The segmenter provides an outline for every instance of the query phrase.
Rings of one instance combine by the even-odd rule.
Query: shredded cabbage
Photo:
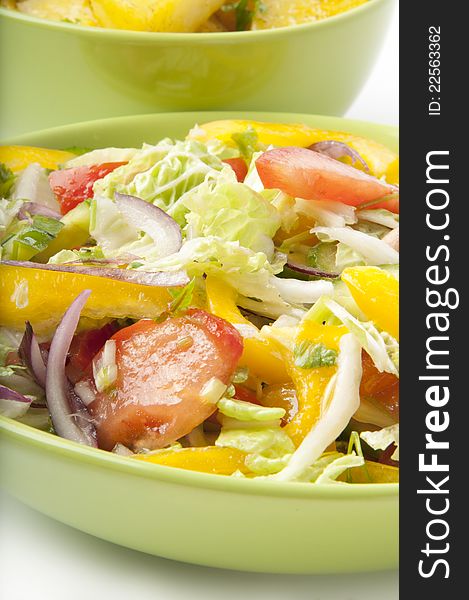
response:
[[[396,444],[396,449],[391,457],[392,460],[399,461],[399,424],[394,424],[377,431],[365,431],[360,434],[360,437],[370,446],[375,450],[385,450],[392,444]]]
[[[323,401],[322,416],[309,432],[291,457],[287,465],[275,478],[281,481],[295,480],[301,477],[308,468],[312,466],[325,450],[344,430],[358,408],[360,403],[359,389],[362,374],[361,355],[361,348],[354,336],[346,334],[340,339],[340,349],[337,372],[326,389]]]
[[[311,233],[315,233],[320,239],[325,241],[332,240],[337,240],[345,244],[363,256],[364,260],[369,265],[399,264],[399,253],[384,242],[377,238],[349,227],[316,227],[311,230]]]
[[[244,184],[236,182],[234,175],[227,170],[215,179],[207,179],[202,184],[188,192],[181,198],[179,204],[183,205],[188,211],[185,216],[187,223],[185,230],[188,239],[210,236],[215,236],[227,241],[238,241],[240,245],[250,249],[255,252],[263,252],[271,260],[274,254],[274,248],[272,239],[280,225],[280,218],[276,209],[260,195]]]
[[[165,139],[155,146],[144,145],[127,164],[116,169],[94,184],[94,196],[102,196],[112,199],[115,192],[132,195],[151,203],[166,211],[178,221],[180,225],[184,225],[184,214],[172,214],[172,208],[184,193],[202,183],[208,174],[221,171],[225,164],[216,156],[210,153],[206,145],[196,141],[173,141],[169,139]]]

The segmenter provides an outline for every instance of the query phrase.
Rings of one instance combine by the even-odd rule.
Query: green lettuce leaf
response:
[[[188,211],[185,216],[187,223],[185,231],[188,238],[215,236],[227,241],[237,241],[240,245],[250,249],[255,252],[262,252],[272,259],[274,251],[272,239],[280,225],[280,218],[276,209],[265,199],[246,185],[236,182],[232,174],[221,175],[215,180],[208,180],[186,194],[181,198],[180,202]]]
[[[294,358],[294,363],[296,367],[307,369],[315,368],[323,366],[332,366],[336,364],[338,355],[337,351],[326,347],[323,343],[316,343],[305,339],[300,343],[295,345],[293,352]]]
[[[225,397],[218,401],[217,408],[222,414],[240,421],[270,421],[283,418],[285,411],[283,408],[275,407],[267,407],[240,400]]]
[[[392,444],[396,444],[396,449],[391,457],[392,460],[399,461],[399,424],[395,424],[376,431],[367,431],[361,432],[360,437],[371,447],[375,450],[385,450]]]
[[[155,146],[144,146],[127,164],[122,166],[94,184],[94,196],[102,196],[112,199],[115,192],[132,195],[154,204],[171,214],[171,209],[176,202],[184,193],[202,183],[208,174],[222,170],[225,164],[216,156],[210,153],[206,145],[196,141],[173,141],[169,139],[165,139]]]
[[[399,264],[399,253],[384,242],[376,237],[349,227],[315,227],[310,231],[318,236],[321,241],[330,241],[336,240],[345,244],[362,256],[367,265]]]
[[[358,252],[346,244],[339,242],[336,247],[335,264],[335,270],[340,273],[347,267],[358,266],[362,266],[366,264],[364,257]]]
[[[355,467],[363,466],[365,462],[362,456],[358,456],[354,453],[346,454],[345,455],[337,452],[326,453],[306,469],[302,475],[298,477],[297,481],[305,481],[320,485],[329,484],[343,484],[345,483],[336,481],[338,477],[348,469]]]
[[[4,239],[1,244],[2,248],[2,258],[12,260],[18,260],[25,261],[29,260],[37,254],[47,248],[51,241],[55,239],[63,226],[62,221],[39,215],[35,215],[30,219],[19,220],[14,220],[5,234]]]
[[[9,228],[12,224],[15,218],[23,203],[21,200],[8,200],[4,198],[0,198],[0,240],[4,238],[7,234]]]
[[[202,238],[195,238],[184,243],[180,251],[172,255],[146,264],[140,270],[167,271],[177,271],[181,269],[185,270],[190,277],[197,277],[206,274],[212,274],[224,280],[247,299],[257,299],[252,301],[261,308],[282,314],[289,311],[290,305],[282,299],[272,276],[283,269],[284,261],[284,256],[271,264],[263,252],[254,252],[242,246],[237,242],[227,242],[219,238],[211,236]]]
[[[399,349],[398,342],[389,334],[385,332],[380,332],[371,321],[361,321],[350,313],[342,306],[330,298],[324,297],[309,311],[305,318],[313,320],[318,323],[323,322],[334,325],[334,321],[330,318],[331,314],[338,321],[343,324],[356,338],[364,350],[369,354],[378,370],[394,374],[399,376]]]
[[[12,187],[15,181],[15,175],[4,163],[0,163],[0,198],[6,198],[9,194]]]
[[[271,428],[247,429],[228,429],[222,428],[219,436],[215,442],[215,446],[235,448],[247,453],[245,464],[252,472],[258,475],[269,475],[278,472],[284,468],[295,449],[293,442],[285,432],[279,427],[273,427]]]

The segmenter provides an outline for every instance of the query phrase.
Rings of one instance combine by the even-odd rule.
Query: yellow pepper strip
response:
[[[307,147],[317,142],[325,140],[334,140],[346,143],[359,153],[369,166],[371,174],[379,178],[385,175],[387,182],[395,184],[399,182],[398,156],[387,147],[373,140],[349,133],[338,131],[316,129],[304,124],[287,124],[260,122],[248,120],[221,120],[210,122],[199,126],[190,132],[189,137],[203,141],[216,138],[229,145],[235,145],[232,139],[233,133],[243,133],[250,127],[257,131],[259,142],[266,145]]]
[[[399,340],[399,283],[397,279],[383,269],[371,266],[347,267],[342,273],[341,278],[345,283],[358,306],[368,318],[377,324],[380,328]]]
[[[143,454],[134,456],[136,459],[156,464],[174,467],[201,472],[223,475],[230,475],[238,470],[245,474],[250,473],[245,464],[246,453],[236,449],[225,447],[207,446],[209,447],[194,447],[164,451],[158,452],[154,454]]]
[[[295,386],[298,402],[298,412],[285,427],[285,431],[298,447],[305,437],[319,419],[321,415],[322,399],[327,386],[331,378],[336,372],[337,366],[324,366],[308,369],[295,366],[291,351],[282,346],[285,357],[288,371]],[[342,326],[325,326],[306,319],[300,324],[295,343],[298,344],[305,340],[324,344],[327,348],[338,350],[341,336],[345,334],[347,330]]]
[[[283,383],[290,380],[284,361],[275,343],[268,340],[253,338],[245,338],[243,354],[240,361],[240,366],[248,366],[250,374],[267,383]],[[220,279],[209,275],[206,279],[206,290],[208,307],[209,311],[235,325],[242,324],[254,326],[242,315],[236,304],[236,291]]]
[[[339,480],[351,483],[360,483],[364,484],[369,483],[399,483],[399,468],[392,466],[366,460],[364,466],[360,467],[354,467],[348,470],[339,477]]]
[[[31,163],[39,163],[41,167],[48,169],[55,170],[62,164],[76,157],[75,154],[65,151],[44,148],[25,146],[0,146],[0,163],[3,163],[15,173],[24,169]]]
[[[140,285],[96,276],[23,267],[0,264],[0,325],[22,330],[26,321],[30,321],[37,334],[43,335],[52,331],[74,299],[85,289],[93,290],[82,313],[83,317],[101,319],[105,317],[118,318],[155,318],[165,310],[171,298],[167,288]]]

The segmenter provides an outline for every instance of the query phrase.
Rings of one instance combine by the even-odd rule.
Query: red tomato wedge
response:
[[[96,181],[104,177],[119,167],[127,163],[124,162],[114,162],[112,163],[105,163],[98,165],[84,166],[68,169],[53,171],[49,176],[49,182],[52,190],[56,196],[61,208],[62,214],[65,214],[82,202],[93,196],[93,186]]]
[[[369,398],[378,402],[387,413],[394,416],[399,420],[399,379],[393,374],[378,371],[369,355],[365,351],[362,354],[362,365],[363,371],[360,389],[360,396],[364,398]]]
[[[355,168],[309,149],[293,147],[269,149],[256,160],[256,168],[265,187],[269,189],[277,188],[290,196],[310,200],[321,200],[336,201],[357,207],[363,204],[367,204],[398,191],[397,187],[386,183]],[[385,208],[395,213],[399,213],[399,201],[397,197],[396,199],[373,203],[369,208]]]
[[[235,385],[235,391],[234,398],[238,400],[260,405],[260,403],[258,399],[255,391],[249,389],[244,386],[240,385]]]
[[[237,178],[238,182],[244,182],[245,179],[248,172],[248,168],[246,162],[243,158],[232,158],[223,160],[223,162],[231,166],[235,173]]]
[[[102,348],[107,340],[118,330],[118,326],[116,322],[112,322],[99,329],[95,329],[81,332],[74,336],[69,350],[66,371],[69,379],[72,383],[76,383],[83,376],[97,352]]]
[[[142,320],[116,333],[111,339],[116,342],[117,379],[112,388],[99,393],[88,408],[96,424],[99,447],[110,451],[118,442],[132,449],[153,449],[162,448],[187,434],[211,415],[216,410],[216,403],[200,395],[207,383],[215,378],[227,386],[232,378],[243,350],[242,338],[231,324],[202,310],[192,309],[183,316],[174,317],[157,324],[154,320]],[[87,377],[88,384],[95,386],[92,377]]]

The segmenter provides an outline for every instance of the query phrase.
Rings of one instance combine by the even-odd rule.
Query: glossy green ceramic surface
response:
[[[99,29],[37,19],[0,8],[0,71],[2,75],[0,90],[0,133],[4,136],[83,120],[152,112],[203,110],[270,110],[327,114],[343,114],[360,91],[379,52],[390,18],[393,0],[371,0],[364,5],[320,22],[268,31],[200,34],[148,33]]]
[[[4,418],[0,418],[1,483],[12,494],[27,504],[60,521],[101,538],[148,553],[197,564],[234,569],[278,573],[312,573],[365,571],[396,567],[398,559],[398,484],[337,485],[319,486],[301,483],[278,483],[266,480],[250,480],[203,474],[141,462],[75,444]],[[183,136],[193,124],[221,118],[248,118],[277,122],[301,122],[325,129],[338,129],[368,136],[397,150],[397,132],[394,128],[330,117],[272,113],[217,113],[171,114],[121,118],[78,124],[18,137],[7,142],[61,148],[75,145],[91,147],[139,145],[143,142],[154,142],[165,136]]]

